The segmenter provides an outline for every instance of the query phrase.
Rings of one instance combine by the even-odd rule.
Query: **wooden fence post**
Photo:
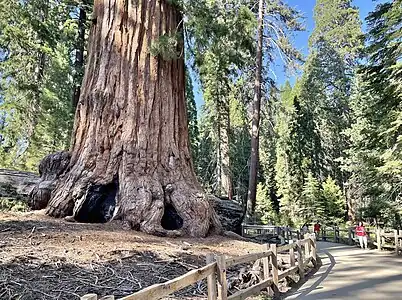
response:
[[[270,249],[272,252],[271,259],[272,273],[273,283],[272,287],[274,294],[274,298],[279,295],[279,279],[278,260],[277,244],[272,244],[270,245]]]
[[[377,249],[380,250],[381,250],[381,232],[379,228],[378,227],[376,233],[377,245]]]
[[[334,236],[334,240],[333,240],[335,244],[337,242],[336,235],[336,226],[333,227]]]
[[[217,298],[217,292],[216,287],[217,289],[216,282],[216,272],[213,272],[212,274],[207,277],[208,298],[208,300],[216,300]],[[212,254],[207,254],[206,259],[206,263],[209,264],[214,262],[215,260],[214,255]]]
[[[310,242],[310,234],[306,234],[305,237],[306,238],[308,238],[309,240],[305,245],[305,256],[306,258],[310,258],[311,257],[311,253]]]
[[[396,230],[394,230],[395,247],[395,252],[397,256],[399,253],[399,242],[398,231]]]
[[[226,264],[226,260],[224,255],[221,255],[216,258],[217,262],[218,278],[218,299],[221,300],[227,300],[227,293]]]
[[[300,278],[304,278],[304,268],[303,259],[302,246],[299,240],[297,243],[298,261],[298,265]]]
[[[350,226],[348,229],[348,241],[349,245],[353,245],[352,233],[352,229]]]
[[[96,294],[88,294],[83,296],[79,299],[82,300],[97,300],[98,298]]]
[[[311,243],[311,252],[312,262],[315,268],[317,266],[317,262],[316,253],[317,250],[316,237],[314,234],[310,239]]]
[[[294,248],[291,248],[289,251],[290,259],[290,263],[291,267],[295,266],[296,265],[295,262],[295,257]]]
[[[263,259],[262,257],[263,267],[263,279],[265,280],[269,279],[270,275],[269,266],[269,257],[264,257]],[[263,251],[271,250],[270,249],[270,245],[268,244],[264,244],[263,247]],[[270,291],[270,288],[268,288],[268,291],[271,295]]]
[[[336,238],[338,243],[342,242],[340,240],[340,231],[338,225],[336,228]]]

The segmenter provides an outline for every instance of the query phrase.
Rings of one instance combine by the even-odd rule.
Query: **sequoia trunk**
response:
[[[95,0],[93,23],[90,34],[88,60],[76,113],[69,167],[53,192],[47,210],[47,214],[58,217],[73,216],[77,221],[102,222],[112,219],[122,219],[133,228],[152,234],[167,235],[173,232],[177,234],[185,233],[194,236],[205,236],[211,228],[221,229],[212,206],[199,184],[193,170],[189,146],[185,97],[185,80],[182,42],[177,37],[181,35],[182,28],[181,15],[170,0]],[[162,45],[162,41],[169,41],[168,46],[175,49],[161,49],[178,52],[175,59],[163,59],[163,52],[156,56],[150,55],[151,45]]]
[[[256,63],[256,69],[253,106],[251,137],[251,147],[250,170],[248,194],[247,202],[246,215],[247,220],[250,221],[254,215],[256,202],[256,195],[258,174],[259,152],[259,140],[260,118],[262,88],[261,81],[262,83],[263,44],[263,40],[264,26],[263,22],[264,14],[264,0],[259,0],[258,30],[258,39]]]

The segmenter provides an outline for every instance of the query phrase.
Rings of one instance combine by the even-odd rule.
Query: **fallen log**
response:
[[[41,175],[30,172],[0,169],[0,197],[9,197],[11,198],[19,196],[28,202],[29,206],[33,209],[41,209],[45,208],[50,197],[51,192],[57,179],[60,175],[62,171],[66,168],[69,157],[66,152],[60,152],[50,156],[42,162],[39,168]],[[211,195],[211,199],[214,203],[214,207],[225,231],[232,231],[241,234],[241,224],[243,220],[243,210],[241,206],[233,200],[221,199]],[[30,195],[31,199],[27,200]]]
[[[218,215],[221,223],[225,231],[232,231],[238,234],[241,234],[241,225],[243,220],[244,214],[242,207],[236,202],[232,200],[226,200],[214,197],[214,208]]]
[[[0,197],[11,197],[20,196],[26,199],[34,186],[38,183],[40,178],[39,175],[31,172],[17,171],[14,170],[0,169]]]

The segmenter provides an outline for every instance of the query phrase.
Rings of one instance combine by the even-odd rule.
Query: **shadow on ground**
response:
[[[369,250],[362,250],[358,248],[329,243],[321,243],[322,267],[303,285],[298,285],[288,293],[286,299],[312,300],[325,299],[401,299],[402,291],[402,257],[391,255],[387,252],[380,252]]]

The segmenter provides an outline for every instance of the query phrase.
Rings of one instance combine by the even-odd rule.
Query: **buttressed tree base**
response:
[[[196,179],[189,150],[189,143],[185,97],[185,80],[183,52],[183,44],[178,37],[173,45],[176,56],[167,58],[160,54],[151,53],[152,47],[163,37],[180,36],[182,31],[181,12],[168,0],[135,1],[115,0],[95,0],[93,21],[90,33],[88,59],[79,102],[77,107],[68,167],[58,178],[47,207],[47,214],[56,217],[69,217],[84,222],[104,222],[114,219],[120,219],[128,223],[132,228],[156,235],[176,235],[205,236],[213,229],[221,229],[212,205]]]

